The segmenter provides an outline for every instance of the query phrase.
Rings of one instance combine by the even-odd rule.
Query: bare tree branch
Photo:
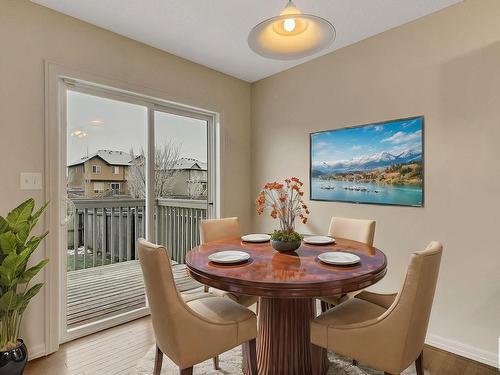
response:
[[[155,175],[155,185],[154,187],[155,197],[164,197],[169,195],[177,171],[173,169],[179,158],[179,146],[171,142],[166,142],[160,146],[156,146],[154,159]],[[146,194],[146,179],[145,154],[143,148],[141,148],[139,154],[135,154],[132,148],[130,152],[131,156],[131,163],[127,177],[129,193],[133,198],[139,198],[144,199]]]

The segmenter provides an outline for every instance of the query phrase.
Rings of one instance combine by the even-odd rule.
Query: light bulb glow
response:
[[[295,29],[296,25],[295,20],[293,19],[285,19],[283,23],[283,27],[287,32],[291,32]]]
[[[71,136],[81,138],[88,136],[86,135],[88,134],[80,130],[77,130],[73,132],[72,131]]]

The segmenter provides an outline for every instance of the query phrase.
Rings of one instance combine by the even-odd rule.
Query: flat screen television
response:
[[[418,116],[326,131],[322,131],[310,134],[310,200],[329,201],[401,206],[424,207],[424,116]]]

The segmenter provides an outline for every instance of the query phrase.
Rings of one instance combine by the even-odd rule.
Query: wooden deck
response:
[[[69,329],[104,319],[114,315],[138,309],[145,306],[146,302],[142,272],[138,261],[128,261],[104,266],[68,272],[67,277],[67,324]],[[181,264],[173,264],[174,280],[180,292],[187,298],[203,292],[203,286],[192,279],[187,273],[185,265]]]

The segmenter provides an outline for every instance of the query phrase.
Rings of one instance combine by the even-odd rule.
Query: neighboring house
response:
[[[100,150],[94,153],[68,165],[68,194],[76,196],[95,197],[122,195],[128,194],[127,181],[127,170],[130,164],[131,157],[128,153],[120,151]]]
[[[201,162],[193,158],[180,158],[175,164],[172,169],[175,170],[170,190],[170,195],[179,198],[207,198],[207,163]]]

